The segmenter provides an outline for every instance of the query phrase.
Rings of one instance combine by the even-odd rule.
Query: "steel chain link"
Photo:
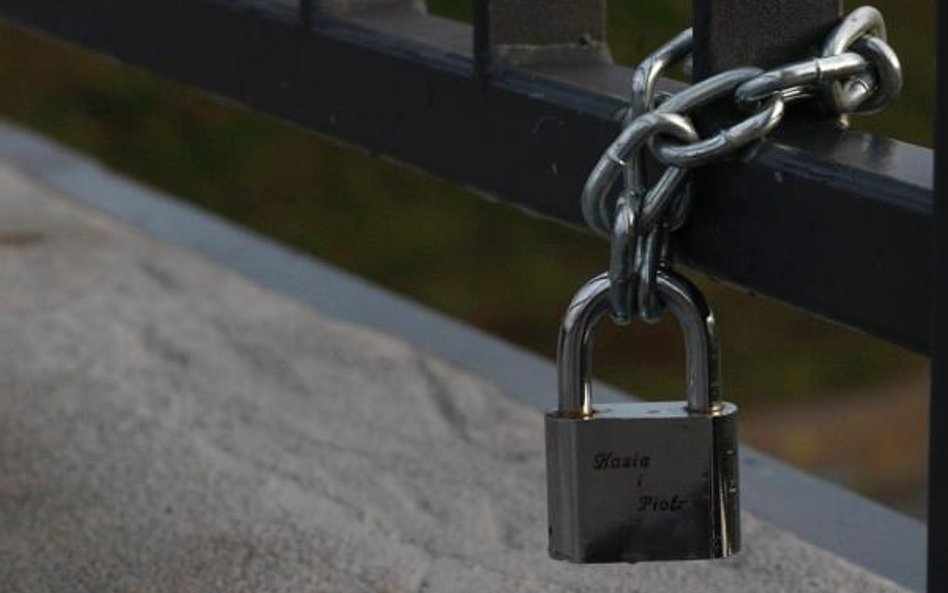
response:
[[[584,218],[592,230],[611,239],[610,281],[612,318],[619,324],[629,323],[636,312],[644,321],[655,322],[661,317],[663,306],[654,288],[658,269],[671,263],[669,235],[685,222],[691,197],[688,181],[688,169],[714,162],[764,137],[781,123],[787,103],[821,98],[830,112],[840,115],[877,113],[891,104],[902,90],[902,72],[898,57],[886,41],[886,27],[880,11],[864,5],[848,14],[828,37],[819,56],[764,71],[754,67],[736,68],[708,78],[658,102],[657,82],[669,68],[691,58],[692,29],[685,30],[645,59],[633,73],[631,102],[623,118],[624,127],[599,160],[585,183],[581,204]],[[739,120],[703,139],[691,120],[695,112],[712,104],[716,105],[731,96]],[[645,148],[665,167],[659,179],[648,186],[644,175]],[[612,208],[608,203],[621,176],[625,186]]]

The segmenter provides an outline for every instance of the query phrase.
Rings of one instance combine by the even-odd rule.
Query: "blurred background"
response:
[[[34,129],[89,153],[117,170],[552,359],[560,317],[573,292],[588,278],[606,268],[607,244],[588,235],[484,199],[462,187],[222,102],[118,63],[0,24],[0,116]],[[744,294],[694,274],[718,314],[723,348],[725,395],[743,407],[742,438],[749,444],[908,513],[923,516],[926,468],[928,371],[925,358],[770,301]],[[854,127],[931,146],[934,92],[933,2],[918,0],[876,0],[888,23],[890,42],[901,57],[907,78],[902,98],[883,115],[854,120]],[[598,377],[649,399],[682,398],[683,354],[678,328],[669,320],[654,326],[635,325],[620,330],[605,322],[597,334],[595,369]],[[616,62],[631,65],[690,23],[689,0],[613,0],[609,7],[609,43]],[[429,0],[429,11],[454,19],[469,20],[471,0]]]

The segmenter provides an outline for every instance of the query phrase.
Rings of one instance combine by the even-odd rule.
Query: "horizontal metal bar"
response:
[[[405,9],[384,9],[328,21],[317,17],[307,32],[300,29],[294,2],[186,0],[30,0],[0,0],[0,13],[11,20],[116,57],[307,127],[360,145],[471,186],[538,213],[580,225],[579,194],[588,171],[618,129],[630,77],[627,69],[604,63],[518,70],[493,66],[488,79],[474,77],[470,27]],[[791,123],[781,133],[736,160],[700,170],[702,187],[716,188],[711,195],[697,196],[694,214],[679,236],[680,256],[686,264],[751,291],[764,294],[922,352],[929,349],[931,277],[932,151],[887,138]]]

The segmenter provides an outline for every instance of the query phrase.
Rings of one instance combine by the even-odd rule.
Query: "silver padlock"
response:
[[[545,416],[550,557],[577,563],[629,562],[721,558],[739,550],[737,406],[720,400],[719,353],[714,318],[702,294],[688,280],[668,270],[660,270],[656,281],[660,296],[681,325],[685,338],[687,366],[687,402],[593,404],[591,396],[591,334],[597,322],[609,308],[610,283],[605,273],[585,284],[573,299],[562,324],[558,347],[559,406]]]

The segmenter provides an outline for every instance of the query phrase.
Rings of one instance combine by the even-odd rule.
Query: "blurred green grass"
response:
[[[575,288],[606,266],[607,250],[603,242],[506,206],[485,201],[464,188],[233,106],[111,61],[5,26],[0,37],[0,114],[90,153],[116,169],[540,353],[552,358],[559,318]],[[718,313],[722,336],[727,396],[748,407],[781,401],[814,399],[899,376],[925,364],[921,357],[762,299],[755,298],[701,279]],[[858,127],[924,144],[930,144],[934,77],[930,3],[879,1],[889,21],[891,37],[907,68],[905,96],[884,116],[857,121]],[[667,321],[657,326],[603,327],[597,335],[596,374],[617,385],[651,397],[677,397],[683,387],[682,354],[677,327]],[[689,22],[689,2],[656,1],[609,3],[610,46],[617,61],[632,64]],[[470,11],[469,1],[431,0],[431,12],[465,20]]]

